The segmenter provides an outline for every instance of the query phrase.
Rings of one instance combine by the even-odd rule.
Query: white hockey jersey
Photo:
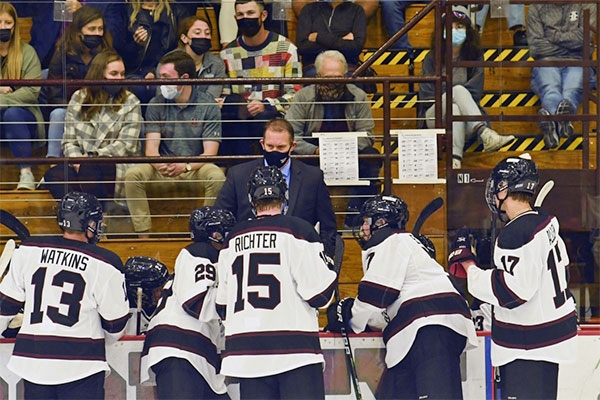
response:
[[[219,281],[217,301],[226,311],[225,325],[226,343],[221,372],[227,376],[248,378],[268,376],[292,370],[299,367],[324,362],[319,341],[318,308],[324,307],[330,302],[336,283],[336,274],[328,269],[319,236],[310,224],[296,217],[276,215],[238,223],[231,232],[226,246],[219,254]]]
[[[0,332],[4,331],[12,317],[24,306],[23,324],[16,338],[13,353],[7,367],[20,377],[37,384],[52,385],[76,381],[102,371],[110,370],[105,358],[105,339],[113,343],[123,334],[129,315],[129,304],[126,293],[122,262],[116,254],[97,246],[60,237],[32,238],[22,244],[13,255],[8,274],[0,285]]]
[[[374,329],[383,330],[383,339],[386,345],[386,364],[389,369],[402,361],[410,349],[421,327],[432,325],[442,325],[451,329],[467,338],[467,348],[475,347],[477,343],[475,331],[467,303],[454,287],[443,267],[430,257],[418,239],[409,233],[388,228],[384,228],[377,231],[362,254],[364,275],[359,285],[357,298],[353,305],[350,325],[355,333],[363,332],[368,326]]]
[[[138,313],[137,308],[130,308],[131,317],[128,322],[126,326],[125,334],[134,336],[138,335],[142,335],[146,333],[148,326],[150,322],[151,316],[147,315],[143,309]]]
[[[141,358],[141,383],[150,380],[150,368],[168,357],[185,359],[201,374],[215,393],[222,394],[226,392],[224,376],[219,373],[221,364],[219,352],[224,346],[224,336],[219,318],[216,311],[216,280],[217,276],[216,263],[219,252],[207,242],[196,242],[181,250],[175,262],[174,273],[163,289],[163,295],[152,317],[147,331]]]
[[[494,366],[504,365],[516,359],[541,360],[558,363],[572,361],[576,355],[576,342],[577,320],[574,300],[567,288],[566,269],[569,261],[565,245],[559,234],[559,224],[556,218],[541,211],[531,211],[522,214],[507,223],[498,236],[494,252],[494,269],[484,270],[477,268],[470,268],[468,272],[468,290],[475,297],[494,306],[494,313],[492,321],[492,362]]]

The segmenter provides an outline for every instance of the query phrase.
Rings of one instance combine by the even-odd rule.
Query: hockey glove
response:
[[[351,310],[355,299],[350,297],[341,300],[333,303],[328,307],[327,312],[327,318],[328,322],[324,329],[328,331],[340,333],[344,327],[347,331],[349,328],[349,322],[352,316],[352,312]]]
[[[458,232],[452,247],[452,250],[449,255],[449,273],[459,278],[466,278],[467,275],[461,263],[470,260],[471,260],[477,263],[476,249],[477,245],[477,239],[475,234],[470,228],[461,228]]]

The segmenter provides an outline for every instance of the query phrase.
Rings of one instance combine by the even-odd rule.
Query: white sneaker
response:
[[[488,127],[485,127],[479,135],[484,148],[484,152],[491,152],[496,151],[500,149],[514,140],[516,138],[512,135],[501,135],[496,132]]]
[[[30,170],[23,170],[20,175],[20,179],[16,189],[19,190],[35,190],[36,186],[36,182],[34,176]]]
[[[452,161],[452,169],[461,169],[461,160],[459,159],[453,158]]]

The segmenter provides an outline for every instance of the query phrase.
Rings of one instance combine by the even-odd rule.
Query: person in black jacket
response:
[[[273,119],[266,124],[264,134],[260,142],[263,149],[264,158],[254,160],[231,167],[228,171],[226,180],[217,197],[215,207],[223,208],[232,212],[238,222],[254,217],[248,197],[247,186],[252,172],[256,167],[266,165],[274,165],[281,169],[286,179],[289,189],[289,198],[287,204],[287,215],[299,217],[314,225],[319,223],[320,236],[329,255],[333,254],[337,232],[336,220],[328,189],[325,185],[322,172],[319,168],[305,164],[299,160],[291,159],[290,155],[295,147],[293,128],[288,121],[281,119]]]

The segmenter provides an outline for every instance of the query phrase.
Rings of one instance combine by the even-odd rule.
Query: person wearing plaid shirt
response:
[[[65,157],[127,157],[140,155],[140,137],[142,118],[140,102],[135,95],[120,85],[103,85],[82,88],[74,93],[68,105],[65,120],[65,130],[62,141],[62,150]],[[126,171],[130,164],[122,164],[100,163],[96,164],[84,163],[71,165],[66,170],[62,164],[51,168],[45,173],[43,186],[50,190],[55,198],[61,198],[67,191],[76,190],[91,193],[102,200],[124,198],[123,181]],[[85,79],[98,80],[124,79],[125,69],[122,58],[112,49],[100,53],[94,58]],[[68,187],[62,183],[69,182]]]
[[[288,38],[266,29],[264,23],[267,18],[267,14],[263,0],[235,0],[235,15],[239,32],[237,39],[227,45],[220,55],[224,61],[230,78],[289,78],[302,76],[301,64],[298,59],[297,48]],[[223,125],[223,141],[220,154],[227,155],[246,155],[260,152],[259,140],[262,136],[265,121],[284,114],[295,93],[302,86],[287,84],[275,83],[273,84],[247,84],[233,85],[224,88],[224,103],[222,109],[222,120],[231,122]]]

